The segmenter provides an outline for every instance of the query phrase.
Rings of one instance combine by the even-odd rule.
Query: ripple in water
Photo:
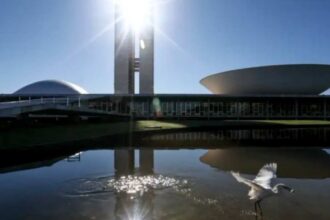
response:
[[[96,194],[117,193],[125,193],[135,197],[137,196],[141,196],[145,193],[151,190],[173,189],[173,190],[182,192],[190,190],[188,180],[171,177],[160,175],[153,175],[141,176],[127,175],[129,176],[113,177],[105,177],[90,179],[82,179],[70,181],[66,187],[66,196],[92,196]]]
[[[91,179],[82,179],[70,181],[66,191],[65,195],[71,197],[87,197],[101,195],[111,193],[124,193],[128,195],[132,199],[137,199],[150,191],[170,189],[182,195],[194,203],[215,208],[219,212],[224,213],[222,206],[217,199],[204,197],[196,194],[191,187],[191,182],[186,179],[179,178],[160,175],[148,175],[144,176],[128,175],[129,176],[113,177],[103,177]]]

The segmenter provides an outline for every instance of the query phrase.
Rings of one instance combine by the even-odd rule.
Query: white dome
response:
[[[60,95],[64,94],[66,95],[83,94],[87,94],[88,92],[79,86],[75,84],[69,82],[56,80],[43,80],[45,81],[41,81],[33,83],[23,87],[15,92],[14,93],[14,94],[21,95],[31,95],[35,94],[50,95]]]

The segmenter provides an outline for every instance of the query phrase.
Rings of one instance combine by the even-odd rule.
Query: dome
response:
[[[319,95],[330,87],[330,65],[312,64],[292,64],[288,65],[264,66],[228,71],[208,76],[199,82],[203,85],[214,94],[237,95]]]
[[[14,94],[19,95],[31,95],[35,94],[50,95],[64,95],[62,94],[68,95],[83,94],[87,94],[88,92],[79,86],[75,84],[69,82],[56,80],[43,80],[45,81],[41,81],[33,83],[23,87],[15,92],[14,93]]]

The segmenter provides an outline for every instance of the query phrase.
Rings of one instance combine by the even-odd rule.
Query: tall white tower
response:
[[[140,78],[140,94],[153,94],[154,92],[154,27],[152,23],[148,24],[140,34],[140,47],[140,64],[139,68]],[[153,18],[150,18],[151,21],[153,21]]]
[[[125,1],[125,7],[119,3],[115,4],[115,59],[115,77],[114,82],[115,94],[134,94],[135,92],[135,74],[140,74],[139,90],[138,94],[154,94],[154,31],[152,7],[150,7],[147,19],[143,26],[138,32],[132,24],[125,17],[128,12],[123,11],[127,7],[131,6],[126,4],[135,4],[140,0],[116,0],[119,1]],[[129,13],[139,14],[139,11],[129,11]]]

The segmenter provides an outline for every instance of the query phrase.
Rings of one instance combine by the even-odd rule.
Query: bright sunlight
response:
[[[152,12],[152,0],[115,0],[116,3],[119,7],[119,9],[122,14],[122,18],[126,20],[132,27],[136,32],[140,32],[146,25],[151,24]]]

